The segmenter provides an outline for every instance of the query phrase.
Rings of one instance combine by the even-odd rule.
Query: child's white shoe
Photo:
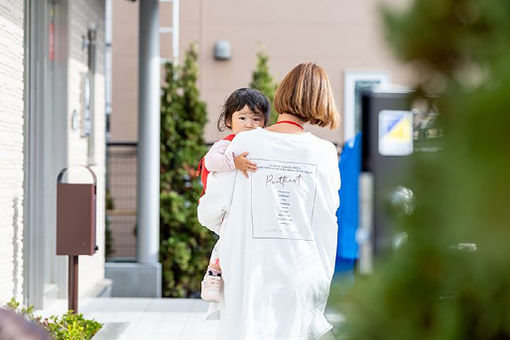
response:
[[[213,302],[219,302],[220,298],[221,281],[221,277],[219,276],[206,275],[201,283],[201,298],[206,301]]]

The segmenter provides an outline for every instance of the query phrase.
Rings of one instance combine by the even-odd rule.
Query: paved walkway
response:
[[[103,328],[93,340],[208,340],[214,340],[218,324],[218,320],[205,320],[208,304],[200,299],[156,299],[134,298],[86,298],[79,301],[79,312],[88,318],[92,318],[104,324]],[[38,314],[45,316],[53,314],[63,314],[67,308],[67,300],[59,300],[51,306],[43,311],[38,311]],[[333,323],[341,321],[341,316],[335,314],[327,313],[327,317]],[[331,340],[336,339],[331,332],[321,338],[321,340]]]

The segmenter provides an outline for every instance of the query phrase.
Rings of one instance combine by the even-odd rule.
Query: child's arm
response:
[[[235,169],[235,165],[232,153],[226,155],[225,151],[230,143],[230,141],[226,140],[220,140],[215,143],[212,146],[205,156],[204,158],[205,166],[209,172],[214,172],[231,171]]]
[[[245,157],[249,154],[246,152],[239,154],[241,155],[235,156],[229,152],[225,152],[231,141],[225,140],[220,140],[214,144],[204,158],[205,166],[210,172],[214,172],[231,171],[235,169],[240,170],[247,178],[248,176],[247,171],[256,171],[257,169],[256,164],[250,161]]]

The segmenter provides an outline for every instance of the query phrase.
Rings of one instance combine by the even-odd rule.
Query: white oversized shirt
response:
[[[237,155],[243,152],[250,152],[248,158],[258,165],[258,170],[246,178],[238,171],[209,173],[207,190],[198,207],[198,218],[203,225],[221,236],[220,261],[224,286],[222,299],[220,303],[220,322],[217,340],[302,340],[317,339],[332,327],[323,316],[333,275],[337,242],[336,210],[339,204],[338,192],[340,185],[337,153],[333,144],[315,137],[311,133],[295,134],[277,133],[258,128],[237,135],[226,151]]]

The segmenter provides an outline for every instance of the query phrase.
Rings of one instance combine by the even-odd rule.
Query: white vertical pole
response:
[[[172,32],[172,45],[173,61],[174,65],[178,64],[179,52],[179,20],[180,16],[179,10],[180,12],[179,5],[179,0],[173,0],[172,15],[172,27],[173,25]]]
[[[140,6],[139,27],[139,127],[138,162],[138,223],[137,246],[137,257],[139,263],[152,264],[158,263],[159,253],[159,201],[160,149],[160,73],[159,40],[159,0],[144,0],[139,2]]]

